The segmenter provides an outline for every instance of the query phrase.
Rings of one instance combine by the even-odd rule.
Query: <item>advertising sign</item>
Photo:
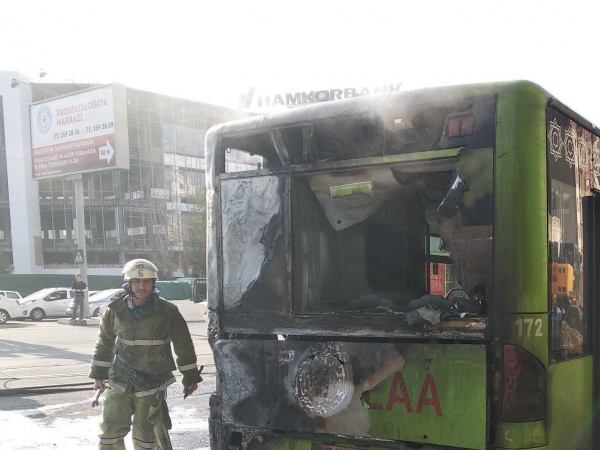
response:
[[[64,177],[70,174],[105,171],[119,169],[129,169],[128,132],[127,123],[125,85],[112,84],[82,91],[30,105],[30,114],[32,153],[32,174],[34,179],[44,179]]]
[[[373,94],[399,92],[403,83],[393,83],[379,86],[357,88],[353,87],[316,90],[297,92],[292,92],[270,95],[255,96],[255,88],[251,86],[245,94],[241,94],[238,105],[238,109],[248,109],[254,106],[259,107],[283,106],[292,107],[307,104],[325,102]]]

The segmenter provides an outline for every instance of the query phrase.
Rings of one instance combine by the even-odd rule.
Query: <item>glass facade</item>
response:
[[[207,129],[215,124],[241,117],[243,113],[220,107],[127,88],[127,108],[130,161],[130,169],[83,175],[86,244],[88,268],[120,268],[125,261],[137,257],[150,258],[169,276],[174,273],[204,275],[205,223],[204,135]],[[73,251],[77,246],[74,191],[73,181],[54,179],[39,181],[40,213],[44,268],[57,269],[73,267]],[[53,86],[44,84],[44,91],[33,90],[34,102],[48,98]],[[0,209],[9,198],[5,188],[0,181]],[[0,226],[5,238],[11,235],[1,221]],[[0,171],[6,170],[6,163],[2,164],[2,151],[0,147]],[[80,86],[71,86],[73,90],[80,90]]]

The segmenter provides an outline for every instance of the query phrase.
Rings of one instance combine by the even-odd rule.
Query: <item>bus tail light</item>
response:
[[[546,419],[547,377],[544,367],[533,355],[521,348],[513,345],[505,345],[503,351],[502,405],[501,420],[505,422],[521,422],[538,421]]]

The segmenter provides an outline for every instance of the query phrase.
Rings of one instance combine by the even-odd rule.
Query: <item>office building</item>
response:
[[[184,275],[204,273],[204,227],[205,219],[204,136],[207,129],[214,124],[241,117],[244,113],[226,108],[139,90],[127,87],[126,94],[130,169],[83,174],[85,229],[88,271],[89,275],[119,275],[124,262],[137,257],[153,259],[166,274]],[[0,75],[0,273],[10,265],[13,274],[72,274],[76,267],[72,251],[77,248],[77,234],[74,230],[74,214],[75,206],[73,181],[62,178],[36,181],[32,177],[32,165],[29,113],[29,104],[92,87],[73,83],[48,83],[23,81],[25,77],[18,72],[2,71]]]

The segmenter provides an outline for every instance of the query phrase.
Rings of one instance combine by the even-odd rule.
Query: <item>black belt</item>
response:
[[[113,367],[128,377],[128,381],[132,383],[148,384],[153,383],[161,383],[162,379],[142,372],[136,371],[130,368],[117,357],[116,356],[113,362]]]

